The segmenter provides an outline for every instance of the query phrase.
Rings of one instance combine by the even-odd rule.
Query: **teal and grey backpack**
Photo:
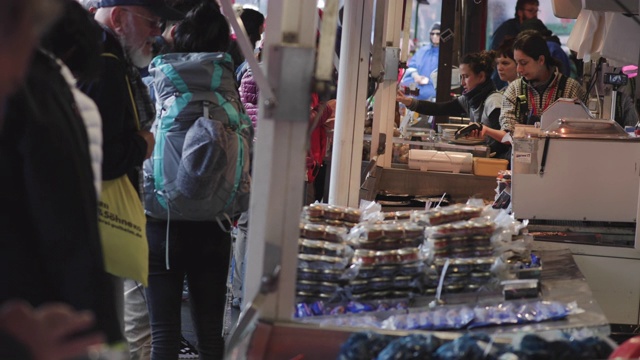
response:
[[[144,162],[144,200],[146,214],[154,218],[171,220],[216,221],[233,218],[248,209],[251,182],[250,168],[253,134],[253,127],[239,98],[230,57],[227,53],[174,53],[155,57],[149,68],[153,81],[156,97],[156,119],[152,128],[156,142],[152,157]]]

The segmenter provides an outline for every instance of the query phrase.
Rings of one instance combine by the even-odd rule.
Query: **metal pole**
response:
[[[371,151],[372,157],[375,156],[380,140],[384,141],[384,154],[377,158],[377,165],[383,167],[390,167],[392,162],[394,122],[395,116],[398,66],[398,58],[393,56],[399,49],[400,32],[403,15],[403,7],[402,2],[396,1],[390,1],[385,12],[385,36],[384,40],[385,46],[385,75],[383,81],[379,84],[379,88],[375,96],[374,111],[374,117],[372,133]],[[410,7],[411,1],[407,1],[407,7],[406,11],[410,13]],[[405,23],[404,33],[408,32],[410,25]],[[387,135],[380,138],[380,134]]]
[[[418,38],[419,10],[420,3],[418,2],[416,2],[415,16],[414,23],[414,32],[415,48],[418,48],[418,44],[419,40]]]
[[[278,266],[281,270],[275,292],[266,294],[261,311],[261,318],[280,320],[289,320],[293,318],[297,267],[297,240],[299,236],[299,221],[303,200],[304,175],[310,95],[314,64],[316,31],[315,26],[317,15],[315,0],[269,0],[264,52],[267,79],[278,98],[287,100],[274,105],[265,104],[264,93],[260,92],[259,97],[260,104],[256,144],[254,148],[252,193],[249,213],[250,221],[247,248],[246,272],[244,281],[245,301],[252,301],[259,292],[262,275],[270,276]]]
[[[362,147],[364,123],[366,112],[366,98],[369,64],[373,7],[373,0],[352,0],[344,2],[344,21],[341,43],[336,111],[330,183],[329,203],[357,207],[359,202],[359,192],[362,162]]]
[[[455,14],[460,0],[443,1],[441,13],[441,35],[440,44],[438,74],[436,90],[436,102],[443,102],[451,100],[450,91],[451,93],[451,76],[452,60],[454,48],[454,42]],[[435,123],[442,123],[448,121],[448,116],[435,116]]]

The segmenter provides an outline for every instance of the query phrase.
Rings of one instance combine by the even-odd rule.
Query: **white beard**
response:
[[[133,65],[139,68],[143,68],[148,66],[153,58],[153,53],[144,54],[145,44],[141,45],[143,46],[132,49],[131,48],[127,49],[127,52]]]
[[[129,44],[126,34],[121,34],[118,38],[126,53],[133,65],[139,68],[143,68],[148,66],[153,58],[153,53],[145,54],[145,48],[147,45],[147,43],[152,43],[156,40],[152,37],[147,39],[140,44]]]

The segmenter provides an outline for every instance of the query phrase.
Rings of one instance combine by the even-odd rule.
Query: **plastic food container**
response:
[[[369,280],[369,284],[372,289],[377,291],[381,291],[386,290],[392,287],[393,283],[391,278],[385,277],[377,277],[379,278],[374,278]]]
[[[537,266],[528,268],[516,269],[513,271],[516,275],[517,280],[518,279],[539,279],[541,276],[542,268],[542,264],[539,265],[541,266]]]
[[[528,298],[534,298],[538,297],[539,289],[539,284],[537,279],[529,279],[525,280],[507,280],[500,282],[503,287],[503,294],[505,300],[510,300]]]
[[[410,149],[408,154],[409,160],[408,164],[410,169],[417,169],[423,171],[434,171],[458,173],[472,173],[473,161],[472,162],[473,156],[471,153],[451,152],[446,152],[431,150]]]
[[[358,273],[357,278],[368,278],[375,277],[377,273],[376,271],[376,267],[372,265],[368,266],[360,266]]]
[[[323,281],[334,282],[339,281],[345,270],[341,269],[322,269],[324,270],[320,270],[320,274],[319,274],[318,278]]]
[[[355,263],[359,263],[366,266],[375,264],[377,260],[376,257],[376,252],[374,251],[362,249],[359,249],[354,251],[353,262]]]
[[[474,175],[480,176],[484,176],[497,177],[499,172],[507,169],[508,164],[508,160],[503,159],[481,158],[475,157],[477,158],[473,158],[473,171]]]
[[[297,276],[299,280],[305,280],[316,281],[321,279],[320,272],[320,270],[316,269],[303,268],[299,268]]]
[[[383,277],[387,277],[395,275],[399,270],[399,268],[395,265],[383,265],[377,267],[377,274]]]
[[[304,280],[298,280],[296,284],[296,291],[301,292],[312,294],[314,294],[320,291],[320,282]]]
[[[399,269],[400,274],[409,276],[413,276],[419,274],[423,269],[424,265],[420,260],[416,262],[403,264]]]
[[[399,289],[406,289],[411,287],[411,283],[412,279],[411,276],[396,276],[393,281],[393,284],[396,290]]]
[[[370,290],[370,287],[367,280],[354,280],[350,282],[351,290],[354,294],[360,294]]]

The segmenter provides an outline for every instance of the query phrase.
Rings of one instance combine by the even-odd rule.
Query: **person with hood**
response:
[[[494,70],[494,53],[489,51],[468,54],[463,57],[459,67],[461,80],[461,85],[465,88],[462,96],[448,102],[434,102],[409,98],[398,92],[397,101],[403,104],[413,111],[428,115],[458,115],[462,113],[470,116],[470,121],[480,123],[489,128],[499,129],[499,119],[503,97],[501,93],[496,90],[495,86],[491,80],[491,76]],[[510,147],[487,137],[485,141],[497,158],[506,158]]]
[[[432,26],[429,34],[430,38],[430,44],[422,47],[414,54],[408,62],[406,70],[401,80],[400,85],[410,88],[414,83],[420,94],[414,97],[419,100],[429,100],[435,98],[436,94],[434,84],[432,84],[430,76],[432,72],[438,69],[439,57],[440,29],[440,23],[436,22]]]

